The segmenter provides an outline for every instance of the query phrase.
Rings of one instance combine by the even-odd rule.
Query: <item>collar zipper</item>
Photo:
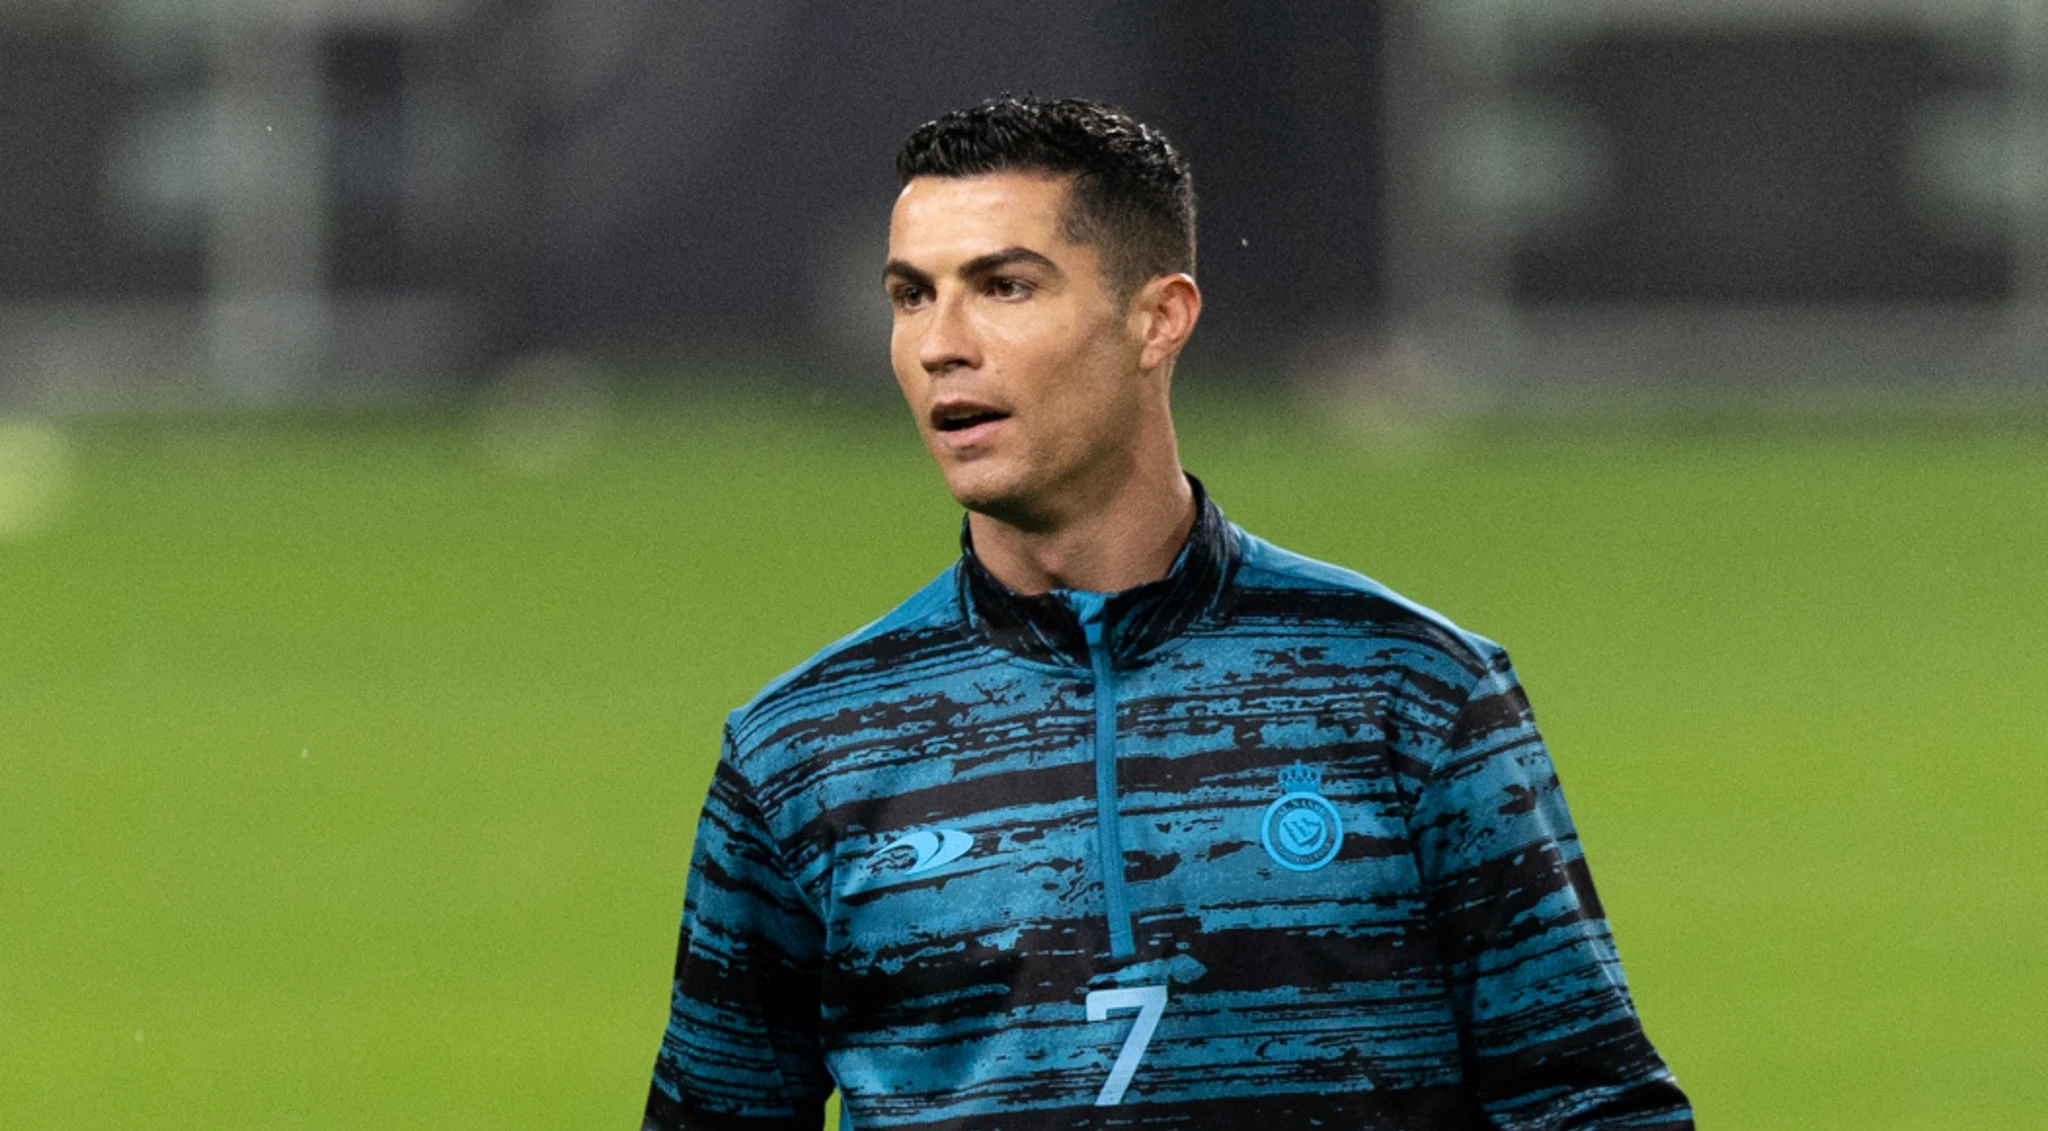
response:
[[[1103,881],[1112,957],[1132,957],[1135,949],[1124,879],[1124,857],[1121,842],[1116,769],[1116,692],[1104,622],[1107,594],[1072,590],[1068,595],[1083,628],[1094,676],[1095,735],[1094,750],[1098,830],[1097,855]]]

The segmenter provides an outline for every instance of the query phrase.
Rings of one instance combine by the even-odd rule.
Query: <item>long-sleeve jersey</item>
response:
[[[647,1106],[648,1129],[816,1129],[834,1085],[856,1131],[1024,1131],[1114,1127],[1216,1129],[1691,1128],[1689,1104],[1641,1030],[1549,756],[1503,650],[1357,574],[1286,552],[1229,524],[1197,488],[1199,518],[1168,578],[1119,593],[1017,595],[985,571],[964,538],[962,560],[885,617],[819,653],[732,714],[695,839],[668,1023]]]

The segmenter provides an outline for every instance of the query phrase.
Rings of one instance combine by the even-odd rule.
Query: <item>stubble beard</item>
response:
[[[1130,455],[1110,437],[1102,437],[1071,463],[1060,458],[1020,459],[1014,469],[981,468],[973,476],[946,477],[955,501],[965,509],[1027,534],[1051,534],[1115,493],[1116,482],[1134,472],[1134,467],[1118,467],[1119,463],[1131,463]]]

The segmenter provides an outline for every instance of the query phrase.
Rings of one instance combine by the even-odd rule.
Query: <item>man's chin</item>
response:
[[[965,479],[948,479],[948,489],[957,504],[972,512],[999,517],[1015,508],[1015,492],[1006,489],[1007,485],[992,483],[980,477]]]
[[[1031,527],[1031,495],[1024,485],[1011,477],[986,474],[983,468],[963,469],[947,477],[948,488],[955,501],[966,510],[1006,524],[1027,529]]]

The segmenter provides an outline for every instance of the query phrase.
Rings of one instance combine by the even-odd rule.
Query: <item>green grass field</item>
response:
[[[0,1129],[632,1128],[662,1023],[690,832],[724,711],[818,647],[879,614],[953,558],[957,516],[905,423],[869,407],[671,402],[630,404],[570,443],[448,416],[100,421],[31,433],[37,451],[0,464],[0,503],[10,475],[69,484],[36,523],[0,521]],[[1184,415],[1187,460],[1234,519],[1287,546],[1364,570],[1511,648],[1550,738],[1648,1026],[1712,1129],[2038,1128],[2048,1123],[2048,439],[2039,429],[1517,428],[1498,423],[1391,434],[1212,400]]]

